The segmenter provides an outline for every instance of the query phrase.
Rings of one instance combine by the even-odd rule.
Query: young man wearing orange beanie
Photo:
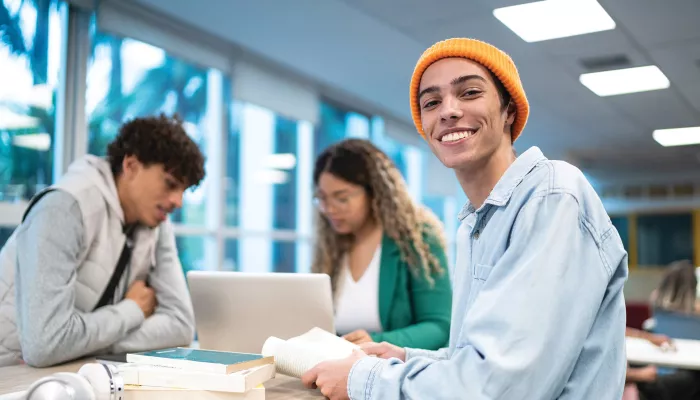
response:
[[[469,201],[460,214],[461,225],[457,236],[458,254],[452,275],[454,296],[449,347],[436,352],[400,348],[384,343],[369,343],[347,359],[320,363],[301,378],[307,386],[317,386],[329,399],[572,399],[621,399],[625,378],[625,308],[622,290],[628,274],[626,251],[598,196],[578,169],[564,162],[548,160],[536,146],[515,157],[512,146],[527,122],[529,107],[516,67],[510,57],[491,45],[473,39],[450,39],[433,45],[420,57],[411,81],[410,104],[416,128],[443,164],[453,169]]]

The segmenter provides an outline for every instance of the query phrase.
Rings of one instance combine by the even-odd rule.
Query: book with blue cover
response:
[[[127,354],[127,362],[175,368],[186,370],[214,373],[229,374],[259,366],[274,363],[274,357],[266,357],[260,354],[255,354],[208,350],[178,347],[144,352]]]

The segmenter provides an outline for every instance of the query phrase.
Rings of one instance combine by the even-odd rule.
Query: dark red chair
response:
[[[650,305],[646,302],[640,302],[628,301],[626,304],[626,316],[627,320],[626,325],[628,327],[639,329],[641,330],[644,321],[651,317]]]

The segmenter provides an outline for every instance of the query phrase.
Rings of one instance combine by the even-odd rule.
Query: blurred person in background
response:
[[[700,400],[700,371],[680,370],[671,370],[667,372],[654,365],[638,366],[628,366],[626,376],[626,390],[623,400]],[[666,349],[665,351],[676,351],[673,345],[672,339],[665,335],[656,334],[628,327],[626,331],[626,336],[644,339],[657,346]]]
[[[679,260],[668,265],[658,288],[652,292],[650,300],[652,308],[689,314],[698,314],[700,311],[700,303],[697,296],[697,279],[694,265],[688,260]]]
[[[628,386],[634,386],[640,400],[700,400],[700,372],[680,369],[661,369],[653,365],[645,366],[628,366],[627,377]],[[694,265],[688,260],[680,260],[669,264],[659,285],[651,294],[650,301],[653,310],[662,310],[685,314],[692,314],[697,315],[700,309],[697,297],[697,280]],[[642,338],[658,346],[664,346],[673,350],[672,339],[665,335],[635,329],[627,327],[626,336]],[[653,330],[655,326],[653,317],[645,323],[645,329]]]
[[[316,240],[313,271],[330,275],[333,285],[336,332],[355,344],[385,341],[396,345],[436,350],[447,343],[450,325],[451,293],[444,239],[441,223],[432,213],[412,200],[399,171],[385,153],[366,140],[348,139],[327,148],[316,160],[313,176],[317,209]]]

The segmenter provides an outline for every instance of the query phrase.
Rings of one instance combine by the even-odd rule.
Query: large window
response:
[[[371,141],[390,158],[405,180],[409,191],[414,201],[421,203],[423,196],[423,171],[425,167],[423,163],[423,152],[414,146],[408,145],[390,137],[386,134],[384,121],[382,117],[374,116],[371,121]]]
[[[383,118],[374,116],[371,121],[371,141],[388,156],[399,170],[404,177],[406,176],[407,168],[407,160],[404,153],[404,150],[407,146],[392,139],[385,134],[385,126]]]
[[[456,218],[456,216],[446,216],[445,204],[446,198],[439,196],[424,196],[423,200],[423,204],[433,212],[436,216],[436,217],[442,221],[445,221],[447,217],[452,218],[452,217]]]
[[[233,106],[233,132],[230,136],[230,141],[238,141],[236,146],[228,145],[238,156],[237,163],[229,159],[228,166],[234,172],[227,172],[227,176],[234,177],[238,171],[242,171],[238,184],[230,184],[236,181],[231,178],[227,185],[226,223],[231,226],[238,226],[239,238],[226,244],[227,265],[242,271],[266,271],[293,272],[299,270],[308,270],[311,260],[307,243],[311,232],[312,189],[311,185],[312,165],[313,127],[309,122],[292,120],[263,107],[248,103],[235,102]]]
[[[693,260],[693,247],[692,214],[688,213],[678,214],[640,215],[637,219],[637,234],[638,262],[640,266],[665,266],[674,261],[681,260]]]
[[[428,208],[442,221],[446,240],[447,249],[446,250],[449,262],[453,262],[456,250],[455,243],[455,237],[459,226],[457,217],[458,209],[457,201],[455,196],[423,195],[423,205]]]
[[[52,183],[54,142],[56,126],[55,101],[61,57],[62,26],[58,0],[21,1],[17,0],[0,0],[0,201],[12,202],[30,198],[33,194]]]
[[[178,115],[183,121],[188,133],[199,145],[205,155],[209,156],[218,132],[210,130],[220,116],[216,109],[222,103],[222,74],[170,56],[164,50],[136,40],[117,36],[97,31],[94,35],[92,51],[87,76],[86,113],[89,127],[88,150],[91,154],[104,155],[109,142],[115,138],[122,123],[135,117],[161,114]],[[206,225],[206,203],[205,198],[212,179],[205,179],[202,185],[186,193],[182,208],[173,215],[174,222],[192,225]]]
[[[316,130],[315,141],[314,145],[315,155],[319,154],[329,146],[343,139],[352,137],[370,139],[370,118],[363,114],[340,107],[329,102],[321,102],[320,107],[320,123]]]
[[[217,269],[216,265],[207,265],[207,257],[205,257],[206,245],[207,240],[205,237],[196,235],[180,235],[176,237],[176,246],[178,250],[179,258],[182,265],[183,271],[185,274],[191,270],[213,270]]]
[[[625,250],[629,252],[629,218],[625,216],[616,216],[611,218],[611,222],[618,232],[621,238]]]
[[[0,0],[0,202],[3,206],[0,228],[0,246],[4,244],[12,233],[21,216],[25,202],[37,192],[53,182],[53,156],[55,149],[56,127],[56,95],[59,84],[58,79],[60,66],[63,60],[61,55],[63,23],[61,19],[62,4],[55,0],[32,1]]]
[[[312,243],[309,237],[286,238],[282,240],[276,240],[267,235],[260,236],[252,234],[244,234],[240,239],[227,239],[225,246],[224,270],[235,270],[247,272],[310,272],[312,257]],[[265,247],[268,254],[259,254],[257,258],[253,256],[252,250]]]

